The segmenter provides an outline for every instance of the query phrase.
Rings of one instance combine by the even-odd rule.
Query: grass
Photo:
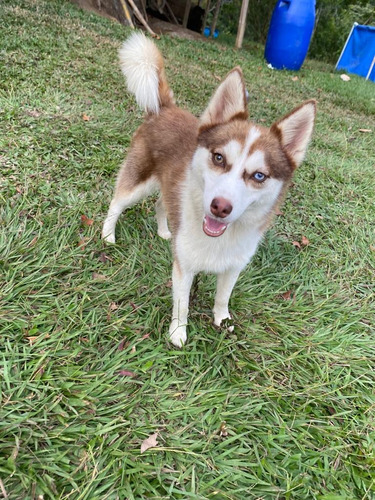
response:
[[[308,60],[298,74],[269,71],[258,46],[237,52],[225,45],[185,41],[164,37],[158,42],[167,60],[167,74],[179,102],[199,115],[220,78],[237,63],[243,67],[250,94],[251,118],[267,125],[307,98],[318,98],[319,110],[314,140],[279,216],[250,266],[243,273],[230,302],[236,328],[230,335],[212,327],[213,276],[200,276],[192,296],[189,342],[184,350],[176,350],[165,341],[171,310],[171,261],[168,243],[157,238],[152,199],[128,211],[118,225],[118,246],[104,248],[100,238],[101,225],[111,197],[115,175],[142,115],[128,94],[117,64],[117,49],[130,30],[85,12],[62,0],[4,0],[0,14],[0,162],[1,168],[0,269],[0,354],[1,397],[0,416],[0,496],[11,499],[269,499],[366,500],[375,499],[375,336],[374,275],[375,271],[374,84],[353,76],[350,82],[341,81],[338,74],[322,63]],[[159,446],[140,454],[141,441],[156,432]],[[305,236],[309,245],[295,246]]]

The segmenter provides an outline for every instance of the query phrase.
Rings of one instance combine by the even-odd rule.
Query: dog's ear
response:
[[[201,128],[211,127],[221,123],[225,123],[235,118],[247,119],[247,106],[246,91],[241,68],[237,67],[230,72],[219,86],[213,95],[206,109],[200,119]]]
[[[296,108],[294,110],[271,126],[271,132],[275,132],[278,137],[284,150],[292,160],[296,167],[300,165],[304,158],[313,130],[316,112],[316,101],[310,100]]]

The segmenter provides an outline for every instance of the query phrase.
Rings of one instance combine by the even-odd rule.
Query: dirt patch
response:
[[[81,8],[88,11],[96,13],[104,17],[109,18],[119,23],[119,21],[116,15],[117,14],[114,8],[110,9],[105,5],[101,5],[100,1],[96,0],[73,0],[71,1]]]
[[[181,38],[191,40],[198,40],[203,41],[207,40],[204,36],[199,33],[186,29],[179,25],[174,24],[155,18],[149,16],[148,21],[149,25],[154,32],[158,34],[166,34],[172,37]],[[118,11],[116,7],[116,3],[110,6],[111,2],[102,3],[98,0],[71,0],[81,8],[113,20],[117,22],[124,22],[123,13]]]
[[[207,39],[204,36],[196,32],[183,28],[182,26],[170,23],[154,18],[149,18],[149,24],[153,31],[158,34],[168,34],[169,36],[191,40],[198,40],[202,41]]]

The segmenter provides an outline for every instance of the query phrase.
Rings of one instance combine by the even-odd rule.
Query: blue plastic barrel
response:
[[[308,50],[315,22],[315,0],[279,0],[273,12],[269,29],[265,50],[265,58],[274,68],[279,69],[299,70],[302,65]]]

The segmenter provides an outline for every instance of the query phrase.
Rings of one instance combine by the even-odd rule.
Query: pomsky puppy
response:
[[[146,111],[145,120],[135,133],[127,158],[119,172],[114,195],[103,227],[102,236],[109,243],[115,243],[115,226],[121,212],[157,190],[161,193],[156,205],[156,215],[159,236],[166,239],[172,238],[173,256],[173,310],[168,339],[179,348],[185,343],[190,288],[194,277],[199,272],[213,273],[217,275],[217,289],[213,312],[215,325],[220,326],[223,320],[230,318],[228,303],[233,288],[241,271],[251,259],[277,208],[283,199],[295,169],[302,162],[313,130],[316,108],[315,100],[307,101],[267,128],[248,121],[246,91],[241,68],[235,67],[218,86],[200,119],[177,107],[166,79],[163,58],[154,43],[141,33],[134,33],[123,45],[119,52],[121,68],[127,80],[128,90],[135,94],[138,105]]]

